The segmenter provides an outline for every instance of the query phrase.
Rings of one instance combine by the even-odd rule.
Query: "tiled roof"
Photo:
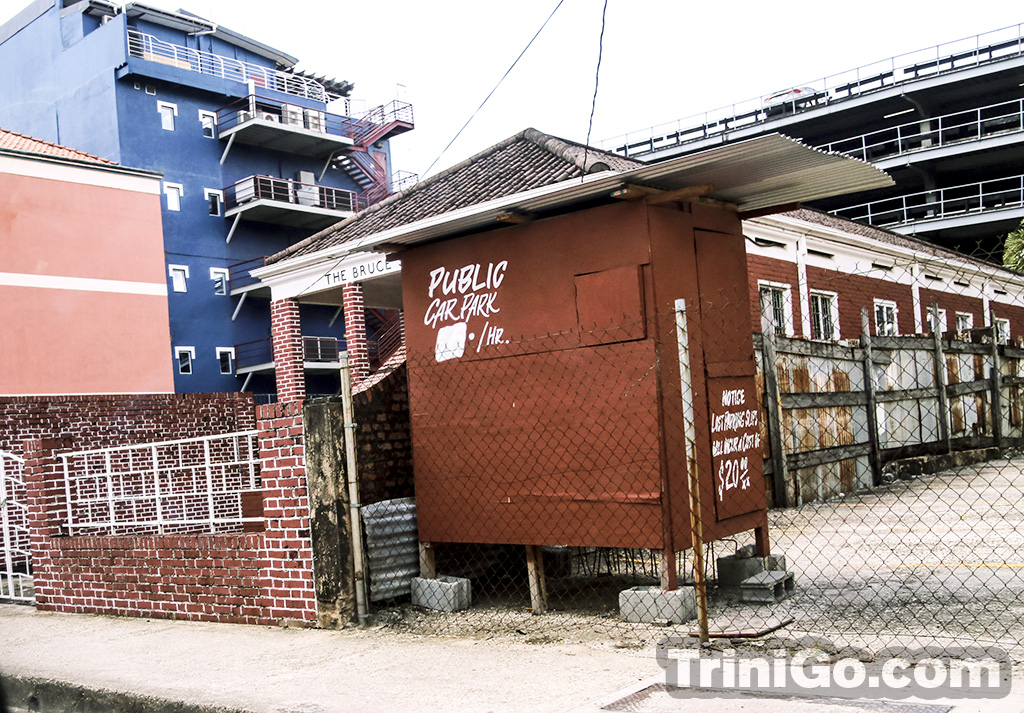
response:
[[[0,128],[0,149],[7,149],[56,157],[96,163],[107,165],[117,165],[116,163],[93,155],[53,143],[6,130]]]
[[[930,254],[940,260],[958,259],[975,264],[986,269],[1008,273],[1019,277],[1019,273],[1012,271],[986,259],[939,246],[921,239],[838,217],[834,215],[813,209],[803,208],[780,214],[836,230],[860,236],[872,240]],[[1002,259],[999,254],[996,259]]]
[[[397,193],[349,218],[302,241],[268,259],[268,264],[329,248],[392,228],[525,191],[580,177],[585,173],[584,160],[589,173],[607,170],[623,171],[645,165],[637,161],[557,138],[529,128],[401,192]]]

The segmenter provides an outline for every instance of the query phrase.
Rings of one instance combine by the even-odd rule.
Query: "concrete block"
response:
[[[620,614],[626,621],[634,623],[669,622],[678,624],[695,618],[697,613],[695,590],[688,588],[678,589],[666,592],[656,587],[637,586],[620,592],[619,597]]]
[[[795,579],[792,572],[780,571],[766,571],[755,575],[743,581],[740,586],[741,601],[757,603],[774,603],[786,598],[795,592]]]
[[[719,587],[738,587],[745,579],[765,571],[787,571],[786,557],[783,553],[762,558],[758,557],[741,558],[734,555],[717,558],[717,583]]]
[[[717,558],[717,581],[719,587],[737,587],[744,580],[765,570],[764,559],[756,557],[744,558],[738,558],[734,555]]]
[[[414,605],[436,610],[452,612],[468,609],[471,604],[471,583],[469,579],[446,576],[439,576],[434,579],[426,579],[419,577],[414,577],[411,581],[411,600]]]

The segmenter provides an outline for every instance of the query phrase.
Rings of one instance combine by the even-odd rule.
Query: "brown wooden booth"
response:
[[[744,238],[736,211],[699,203],[669,202],[653,205],[642,199],[584,209],[564,215],[410,248],[401,252],[419,533],[422,542],[459,542],[659,549],[674,563],[674,553],[691,547],[690,468],[695,468],[700,487],[700,521],[706,541],[755,530],[761,555],[769,551]],[[683,367],[689,366],[689,379],[680,376],[680,326],[685,327]],[[674,570],[662,584],[674,589]]]

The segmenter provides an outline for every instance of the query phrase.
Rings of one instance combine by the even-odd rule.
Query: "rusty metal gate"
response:
[[[25,483],[23,473],[23,458],[0,450],[0,601],[34,602],[31,556],[29,544],[28,509],[25,500]]]

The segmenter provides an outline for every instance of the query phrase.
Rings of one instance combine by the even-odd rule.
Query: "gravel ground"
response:
[[[996,644],[1021,662],[1024,655],[1024,458],[1000,460],[894,483],[863,493],[770,513],[773,553],[784,553],[798,585],[796,595],[773,605],[740,604],[736,591],[712,588],[709,598],[711,626],[749,628],[767,619],[792,617],[794,621],[771,636],[749,643],[756,646],[802,646],[809,636],[819,638],[823,648],[855,647],[868,653],[895,646]],[[667,636],[686,636],[694,625],[664,626],[625,623],[617,613],[617,593],[623,588],[652,581],[636,575],[593,574],[586,578],[550,578],[552,611],[536,617],[531,613],[522,575],[474,579],[474,606],[468,611],[446,614],[402,604],[376,608],[376,620],[379,627],[412,633],[477,638],[512,638],[534,643],[585,643],[597,647],[643,648]]]

